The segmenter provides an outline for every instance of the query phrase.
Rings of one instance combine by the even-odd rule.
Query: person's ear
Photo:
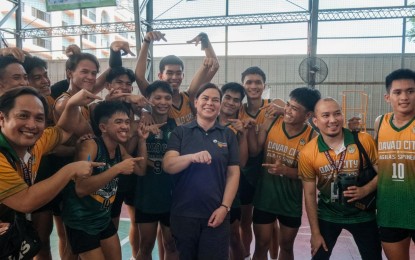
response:
[[[106,132],[106,125],[103,123],[101,123],[98,125],[101,132],[102,133]]]
[[[317,125],[317,117],[316,119],[315,114],[312,118],[313,123],[316,127]]]
[[[384,95],[384,100],[388,103],[390,103],[390,95],[391,94],[387,93],[385,94]]]
[[[306,114],[306,116],[307,120],[311,118],[312,116],[313,118],[313,113],[314,115],[313,111],[308,111]]]

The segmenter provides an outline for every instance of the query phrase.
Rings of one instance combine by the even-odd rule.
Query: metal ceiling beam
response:
[[[309,11],[301,11],[299,12],[265,13],[261,14],[232,15],[226,16],[194,17],[189,18],[167,19],[158,19],[153,21],[150,25],[154,30],[165,30],[189,28],[232,26],[254,25],[259,24],[298,23],[309,21],[310,17]],[[406,18],[415,17],[415,6],[397,6],[393,7],[360,8],[348,9],[329,9],[319,10],[318,22],[361,20],[386,19]],[[103,24],[77,25],[58,27],[52,27],[32,29],[24,29],[17,33],[23,38],[68,36],[72,35],[102,33],[112,33],[131,32],[135,31],[135,22],[129,22],[109,23]],[[149,25],[144,20],[140,20],[142,25]]]

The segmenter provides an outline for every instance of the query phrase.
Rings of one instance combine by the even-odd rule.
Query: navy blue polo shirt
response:
[[[211,164],[192,163],[185,169],[177,174],[173,175],[174,184],[173,193],[171,215],[201,218],[209,218],[213,212],[221,205],[226,184],[227,170],[227,166],[239,165],[239,149],[236,135],[227,127],[221,126],[217,121],[212,128],[206,131],[198,125],[196,120],[194,120],[187,124],[179,126],[173,131],[168,142],[167,151],[172,150],[176,151],[183,155],[197,153],[206,150],[211,154],[212,160]]]

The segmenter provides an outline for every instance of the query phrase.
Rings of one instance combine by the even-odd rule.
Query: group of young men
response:
[[[173,54],[160,60],[158,79],[150,84],[145,77],[148,48],[153,41],[165,40],[165,35],[157,31],[147,33],[138,57],[135,71],[122,67],[121,52],[131,52],[126,42],[111,43],[110,67],[98,77],[99,63],[96,57],[71,46],[66,68],[67,78],[51,89],[46,62],[15,48],[2,49],[0,53],[0,201],[0,212],[25,212],[40,235],[43,246],[35,259],[51,259],[49,238],[54,218],[60,241],[59,247],[61,259],[122,259],[117,232],[122,203],[126,203],[131,218],[130,239],[134,259],[150,259],[157,239],[160,257],[166,259],[251,259],[252,227],[256,244],[252,258],[294,259],[293,245],[301,223],[303,196],[311,230],[311,254],[313,259],[329,259],[340,232],[345,228],[352,234],[363,259],[382,259],[382,247],[388,259],[409,259],[410,239],[415,240],[415,222],[411,216],[415,213],[415,171],[413,151],[415,147],[415,72],[403,68],[387,75],[385,101],[391,104],[392,112],[379,117],[375,124],[376,140],[367,133],[355,133],[343,127],[343,115],[339,103],[330,97],[322,97],[318,90],[302,87],[292,90],[287,101],[262,99],[267,77],[259,67],[251,67],[242,72],[241,84],[234,82],[224,84],[220,90],[210,82],[220,67],[207,34],[201,33],[188,43],[202,44],[206,56],[186,91],[179,91],[184,75],[184,63]],[[339,180],[345,176],[357,180],[361,171],[361,160],[364,169],[372,164],[379,175],[361,187],[353,183],[338,195]],[[362,210],[352,205],[377,189],[377,210]],[[6,232],[14,220],[0,214],[0,236]],[[205,223],[200,235],[188,226],[195,218]],[[355,135],[368,155],[370,162],[361,156]],[[102,102],[97,94],[105,88],[108,93]],[[210,154],[218,147],[227,151],[222,154]],[[136,81],[141,94],[134,93],[132,84]],[[8,154],[17,162],[14,170]],[[185,156],[182,152],[189,149],[193,153]],[[229,136],[225,129],[229,128],[235,137]],[[185,190],[195,183],[195,190]]]

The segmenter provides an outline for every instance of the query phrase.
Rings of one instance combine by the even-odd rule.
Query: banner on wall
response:
[[[115,6],[116,4],[116,0],[46,0],[46,7],[48,12],[53,11],[62,11],[74,9],[89,8],[101,7],[108,6]]]

